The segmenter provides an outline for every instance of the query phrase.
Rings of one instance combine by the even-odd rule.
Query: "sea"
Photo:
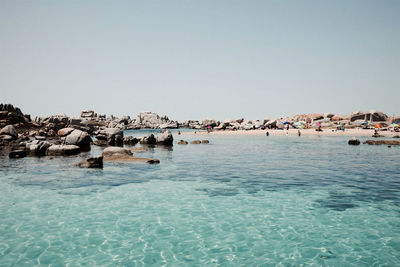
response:
[[[152,147],[136,156],[158,158],[161,164],[105,162],[103,169],[88,169],[76,167],[76,163],[89,156],[101,154],[102,148],[93,146],[91,151],[68,157],[30,157],[16,159],[0,156],[0,266],[400,266],[400,147],[393,146],[347,145],[348,137],[320,136],[273,136],[177,134],[174,130],[174,140],[184,139],[188,141],[208,139],[211,143]],[[140,136],[148,132],[131,130],[124,134]],[[360,137],[361,142],[368,137]]]

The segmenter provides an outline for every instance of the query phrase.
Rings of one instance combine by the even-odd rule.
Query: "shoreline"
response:
[[[208,132],[203,130],[195,132],[182,132],[181,135],[187,135],[216,136],[232,135],[241,136],[265,136],[268,131],[270,136],[284,136],[288,133],[289,136],[298,136],[298,129],[280,130],[275,130],[267,129],[265,130],[240,130],[232,131],[226,130]],[[300,131],[302,136],[331,136],[354,137],[369,137],[373,138],[372,136],[374,133],[374,129],[347,129],[343,132],[330,129],[325,129],[324,128],[322,132],[318,132],[313,129],[301,129]],[[383,137],[392,137],[396,135],[400,135],[400,133],[396,132],[386,131],[378,131],[379,135]]]

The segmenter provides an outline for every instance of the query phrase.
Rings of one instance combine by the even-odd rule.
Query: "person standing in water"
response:
[[[301,134],[300,130],[298,130],[298,131],[298,135],[300,138]]]

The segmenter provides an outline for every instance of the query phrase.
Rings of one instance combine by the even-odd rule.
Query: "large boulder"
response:
[[[69,135],[73,130],[74,132],[75,128],[69,127],[67,128],[63,128],[58,131],[57,134],[59,137],[63,137]]]
[[[166,116],[161,116],[155,113],[151,112],[140,112],[137,117],[134,124],[133,128],[153,128],[151,129],[160,128],[176,128],[178,127],[178,123],[174,121],[172,121]]]
[[[148,135],[143,137],[140,142],[142,144],[152,145],[156,144],[156,139],[154,135],[155,134],[148,134]]]
[[[49,155],[57,156],[58,155],[66,156],[71,155],[75,155],[80,153],[80,147],[76,145],[52,145],[47,149],[46,154]]]
[[[92,157],[84,160],[77,164],[77,166],[84,168],[103,168],[103,156],[99,156],[95,157]]]
[[[160,145],[172,146],[173,144],[173,136],[171,132],[170,131],[166,131],[162,133],[161,133],[156,136],[156,143]]]
[[[127,149],[119,147],[106,147],[108,148],[104,149],[102,154],[104,158],[105,161],[126,162],[143,162],[152,164],[155,163],[159,163],[158,159],[145,158],[141,158],[133,156],[131,151]]]
[[[132,136],[127,136],[123,138],[123,144],[128,145],[133,145],[137,144],[140,140],[139,138]]]
[[[69,145],[76,145],[84,149],[90,148],[91,140],[91,139],[88,133],[80,130],[75,129],[69,134],[65,137],[64,144]]]
[[[350,117],[350,121],[353,122],[359,120],[375,122],[382,121],[386,121],[388,118],[388,116],[382,112],[380,112],[376,110],[370,110],[369,112],[365,112],[357,111],[352,112],[351,116]]]
[[[122,131],[118,128],[106,128],[103,130],[99,131],[99,132],[96,136],[97,139],[100,140],[106,140],[109,146],[122,146],[123,144],[123,131]]]
[[[46,153],[47,149],[53,144],[51,144],[47,141],[35,140],[31,140],[33,141],[26,142],[22,142],[20,143],[20,147],[24,147],[27,152],[31,155],[38,156],[42,156],[46,155]]]
[[[13,150],[15,151],[11,151],[9,154],[9,158],[21,158],[26,157],[26,152],[23,150]]]
[[[13,125],[8,125],[4,127],[0,130],[0,135],[4,136],[4,135],[12,137],[12,139],[16,140],[17,138],[18,140],[18,134],[16,130]]]

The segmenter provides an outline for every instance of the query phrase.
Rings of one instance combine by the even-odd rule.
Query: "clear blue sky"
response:
[[[221,119],[244,117],[254,119],[312,112],[332,112],[345,114],[355,110],[379,109],[389,114],[399,114],[400,82],[400,1],[347,1],[234,1],[182,1],[14,1],[0,0],[0,102],[16,104],[26,113],[33,115],[55,114],[63,112],[75,116],[83,109],[93,109],[100,113],[135,116],[139,111],[148,110],[164,114],[175,120],[212,118]]]

